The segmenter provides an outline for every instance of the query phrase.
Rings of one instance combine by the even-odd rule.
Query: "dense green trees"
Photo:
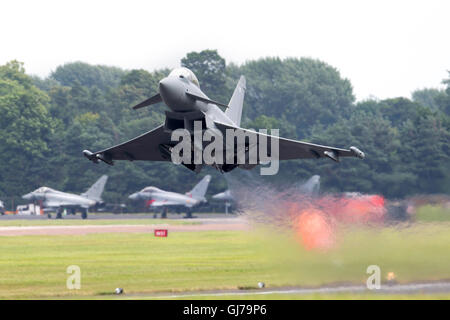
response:
[[[81,62],[75,62],[73,63],[69,63],[59,67],[50,75],[50,79],[57,81],[61,85],[70,87],[78,84],[90,88],[96,87],[101,90],[106,90],[111,87],[116,87],[120,82],[125,73],[122,69],[114,67],[102,66],[100,65],[94,66]]]
[[[194,72],[201,82],[202,90],[210,94],[210,98],[220,101],[228,102],[231,94],[226,85],[227,80],[225,59],[220,56],[216,50],[205,50],[200,52],[192,52],[187,54],[181,61],[181,65],[188,68]]]
[[[239,74],[244,74],[247,79],[247,91],[244,112],[244,116],[250,120],[262,115],[273,117],[289,119],[290,123],[296,127],[296,138],[306,138],[311,132],[311,128],[316,124],[329,125],[335,122],[340,117],[348,117],[352,111],[354,98],[350,82],[346,79],[342,79],[337,70],[322,62],[311,59],[291,59],[268,58],[255,61],[251,61],[238,68],[232,68],[232,77],[238,79]]]
[[[30,77],[26,75],[22,64],[15,60],[0,67],[0,194],[4,196],[13,196],[25,192],[29,185],[35,185],[43,183],[47,180],[51,180],[55,177],[50,170],[49,163],[44,160],[51,154],[51,142],[58,120],[51,117],[48,111],[49,101],[48,95],[35,87]]]
[[[227,102],[241,73],[247,77],[247,92],[244,108],[243,125],[252,128],[280,128],[282,136],[342,147],[357,146],[367,153],[367,160],[345,159],[339,164],[326,160],[301,160],[282,162],[277,176],[263,178],[274,183],[294,183],[315,174],[321,174],[323,188],[329,192],[359,191],[369,193],[382,193],[390,197],[400,197],[421,193],[447,193],[450,188],[450,79],[443,80],[447,86],[446,90],[424,89],[414,92],[412,99],[396,98],[379,101],[371,100],[355,103],[350,82],[342,78],[337,70],[323,62],[312,59],[291,59],[267,58],[248,62],[240,66],[226,64],[224,59],[214,50],[188,53],[180,62],[195,72],[205,93],[217,101]],[[14,61],[0,67],[0,198],[20,195],[42,185],[78,192],[82,192],[102,174],[111,176],[104,199],[116,203],[126,201],[127,195],[147,185],[154,185],[174,191],[185,192],[206,173],[214,175],[209,194],[221,191],[227,187],[221,174],[209,168],[198,176],[181,166],[176,166],[169,163],[117,162],[115,166],[94,165],[82,158],[81,151],[86,148],[96,150],[116,144],[152,129],[163,122],[165,107],[161,104],[135,111],[129,108],[157,92],[158,83],[169,71],[122,70],[114,67],[94,66],[79,62],[59,66],[46,80],[26,75],[22,64]]]
[[[439,110],[444,113],[448,116],[450,116],[450,70],[449,72],[449,78],[444,80],[443,82],[447,87],[445,91],[440,93],[435,99],[439,107]]]
[[[412,93],[412,99],[423,106],[428,107],[433,110],[437,110],[439,109],[439,105],[436,99],[441,95],[441,91],[437,89],[433,89],[427,88],[425,89],[417,90]]]

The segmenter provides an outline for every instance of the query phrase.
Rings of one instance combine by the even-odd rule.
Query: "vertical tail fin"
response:
[[[246,89],[246,80],[244,76],[241,76],[239,81],[230,100],[229,105],[225,112],[226,115],[238,126],[240,126],[244,97]]]
[[[206,175],[188,194],[192,196],[192,198],[197,199],[203,199],[206,193],[211,177],[210,175]]]
[[[108,178],[108,176],[104,175],[94,183],[85,193],[81,194],[83,196],[89,199],[91,199],[97,201],[101,201],[101,196],[104,190],[104,188]]]
[[[308,181],[300,186],[299,187],[300,192],[310,195],[316,195],[319,193],[320,189],[320,176],[318,175],[313,175]]]

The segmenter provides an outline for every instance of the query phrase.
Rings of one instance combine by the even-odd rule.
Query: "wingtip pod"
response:
[[[356,147],[352,146],[349,149],[355,157],[362,159],[366,158],[365,157],[365,156],[364,152],[363,152]]]
[[[92,153],[92,152],[88,150],[84,150],[83,153],[84,156],[89,160],[95,163],[98,163],[100,159],[103,163],[104,162],[109,165],[113,165],[114,163],[110,157],[106,154],[102,153]]]
[[[83,155],[89,160],[95,163],[98,163],[98,159],[96,155],[90,151],[88,150],[83,150]]]

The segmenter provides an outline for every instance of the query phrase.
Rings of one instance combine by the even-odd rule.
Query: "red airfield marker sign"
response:
[[[166,229],[155,229],[154,232],[154,236],[157,237],[167,237],[168,235],[168,230]]]

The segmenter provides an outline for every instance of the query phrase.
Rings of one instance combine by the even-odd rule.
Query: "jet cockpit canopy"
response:
[[[54,191],[54,190],[48,187],[44,187],[46,186],[42,187],[41,187],[35,190],[34,192],[39,193],[45,193],[49,192]]]
[[[144,192],[148,193],[161,191],[161,190],[153,186],[149,186],[151,187],[146,187],[140,192]]]
[[[198,87],[200,87],[198,79],[192,71],[185,67],[180,67],[180,68],[173,69],[169,75],[169,77],[175,77],[184,78],[188,80],[194,84]]]

